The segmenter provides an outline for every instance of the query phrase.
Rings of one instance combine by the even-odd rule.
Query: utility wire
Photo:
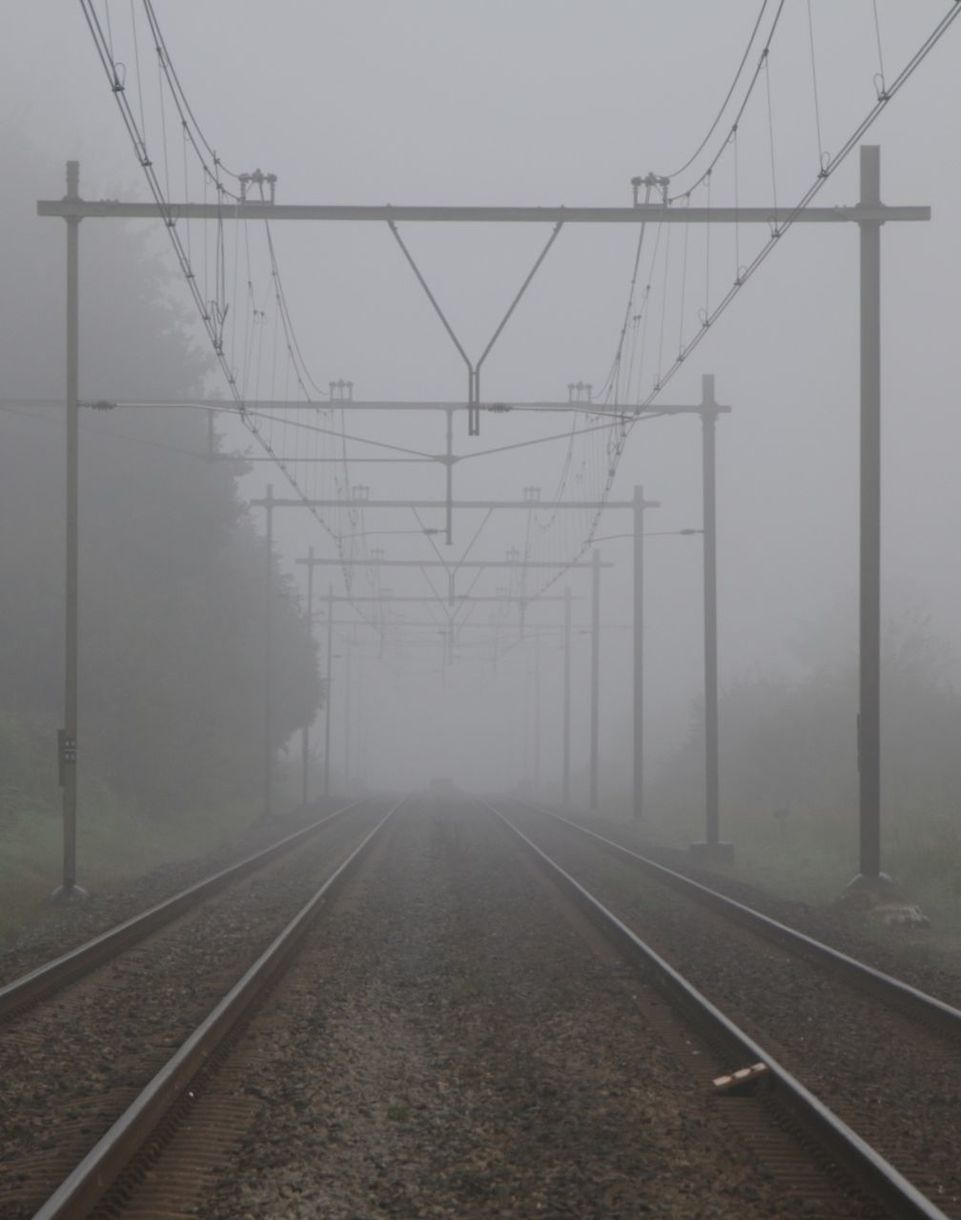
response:
[[[704,182],[712,172],[736,134],[738,127],[756,88],[762,72],[766,66],[771,50],[786,4],[786,0],[780,0],[754,70],[743,98],[728,129],[724,139],[703,172],[683,191],[679,191],[669,197],[668,202],[673,203],[689,194]]]
[[[704,149],[720,123],[741,77],[757,35],[770,0],[763,0],[752,30],[732,81],[718,110],[715,117],[702,140],[694,151],[684,163],[669,174],[661,176],[673,179],[686,171],[694,162]]]
[[[136,9],[131,2],[131,19],[140,116],[138,121],[127,96],[126,74],[114,53],[113,32],[101,23],[92,0],[81,0],[81,8],[151,193],[165,223],[175,256],[244,426],[253,434],[267,455],[272,458],[297,495],[343,552],[343,537],[311,504],[309,496],[274,443],[274,417],[265,418],[266,427],[245,407],[245,392],[249,387],[255,324],[266,316],[257,306],[249,258],[249,233],[244,232],[248,271],[243,353],[235,366],[225,351],[225,324],[230,316],[232,350],[236,349],[239,254],[237,231],[233,244],[233,310],[227,294],[223,220],[243,196],[225,185],[224,174],[243,185],[242,177],[225,167],[198,122],[178,76],[150,0],[142,0],[157,57],[160,124],[163,158],[163,181],[159,176],[148,148]],[[215,188],[219,210],[215,248],[215,294],[212,301],[201,287],[193,265],[188,223],[186,244],[170,209],[171,173],[166,113],[168,100],[172,100],[180,121],[185,157],[188,143],[199,160],[205,183],[209,180]],[[299,385],[309,400],[308,382],[324,397],[311,377],[293,326],[270,232],[265,222],[268,252],[277,308]],[[346,492],[350,482],[346,470],[346,442],[341,440]],[[202,283],[207,284],[206,258]],[[264,338],[261,326],[258,343]]]
[[[822,189],[827,181],[843,163],[890,102],[914,74],[961,13],[961,1],[953,0],[951,7],[905,64],[891,85],[856,125],[838,152],[827,160],[815,179],[780,223],[772,225],[771,236],[755,257],[741,272],[689,342],[685,346],[661,382],[638,406],[639,412],[650,405],[679,370],[683,362],[703,340],[709,329],[727,309],[731,303],[770,255],[781,238],[793,225],[803,211]]]
[[[686,344],[682,344],[673,362],[666,372],[659,371],[653,387],[645,396],[639,398],[635,411],[636,417],[610,455],[610,469],[601,500],[606,503],[627,435],[637,423],[653,417],[649,409],[735,298],[768,258],[777,244],[873,125],[886,107],[917,70],[961,13],[961,0],[952,0],[950,7],[907,61],[891,85],[878,88],[876,102],[856,125],[838,152],[832,156],[823,153],[817,176],[784,218],[772,223],[770,237],[746,267],[737,266],[733,282],[717,303],[702,314],[700,327]],[[739,123],[762,72],[768,75],[770,49],[786,0],[780,0],[748,89],[726,138],[719,151],[694,186],[668,200],[672,204],[680,198],[689,199],[691,191],[710,176],[721,155],[731,141],[736,145]],[[772,185],[776,200],[777,185],[775,172],[773,111],[768,80],[768,130],[771,147]],[[597,512],[572,562],[576,562],[591,545],[601,516]],[[641,353],[643,358],[645,344],[642,330]],[[876,28],[880,53],[880,29],[876,22]],[[555,582],[556,577],[546,583],[545,589]]]

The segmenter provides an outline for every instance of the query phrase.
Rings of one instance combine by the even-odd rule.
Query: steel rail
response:
[[[117,957],[124,951],[229,885],[265,866],[335,820],[370,800],[366,798],[348,804],[321,819],[265,848],[219,871],[89,940],[79,946],[0,987],[0,1021],[16,1015],[32,1004],[51,995]]]
[[[480,802],[520,841],[563,892],[567,893],[613,947],[665,994],[667,1001],[707,1038],[722,1045],[745,1065],[764,1062],[769,1091],[835,1162],[845,1169],[893,1214],[905,1220],[949,1220],[939,1208],[805,1086],[608,909],[514,824],[509,817],[487,802]]]
[[[523,805],[578,832],[619,857],[627,858],[665,883],[737,921],[750,930],[783,947],[787,947],[819,965],[824,966],[847,983],[856,982],[861,991],[868,991],[905,1014],[936,1027],[939,1032],[954,1038],[961,1037],[961,1010],[895,977],[877,969],[755,909],[597,833],[582,825],[535,803],[524,801]]]
[[[265,996],[306,935],[324,903],[363,856],[375,838],[401,805],[403,800],[392,807],[233,986],[35,1214],[33,1220],[82,1220],[92,1212],[185,1090],[193,1078],[205,1066],[248,1010]]]

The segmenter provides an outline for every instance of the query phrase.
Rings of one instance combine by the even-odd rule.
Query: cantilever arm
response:
[[[396,223],[392,220],[388,220],[388,226],[438,316],[471,374],[473,374],[474,366],[436,299],[398,230]]]
[[[489,353],[515,310],[558,235],[563,225],[563,221],[557,221],[548,240],[521,286],[504,316],[477,362],[475,372],[479,371]]]

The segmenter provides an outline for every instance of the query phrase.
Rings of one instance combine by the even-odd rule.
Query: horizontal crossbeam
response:
[[[367,629],[379,634],[383,631],[398,628],[410,628],[446,634],[452,625],[434,620],[413,620],[392,617],[381,621],[372,621],[361,619],[333,619],[332,626],[363,629]],[[517,621],[489,621],[483,622],[466,621],[452,624],[455,634],[466,630],[516,634],[518,629]],[[564,632],[563,623],[552,624],[524,622],[524,637],[536,632],[550,634]],[[590,622],[572,624],[572,631],[576,634],[587,634],[590,630]],[[633,630],[633,625],[601,624],[601,630]],[[326,613],[322,610],[312,615],[315,620],[326,622]],[[581,599],[572,596],[572,602]]]
[[[492,401],[475,404],[476,409],[494,414],[517,412],[578,412],[628,420],[644,414],[664,415],[702,412],[703,405],[654,405],[648,406],[612,405],[601,402],[561,400],[513,401]],[[348,414],[353,412],[418,410],[458,412],[471,409],[471,404],[465,401],[383,400],[343,400],[334,398],[321,400],[246,400],[243,405],[245,410],[259,414],[274,411],[292,411],[344,410]],[[198,399],[182,400],[159,400],[117,401],[114,405],[125,408],[192,407],[238,414],[240,409],[233,403],[220,399]],[[731,407],[715,405],[714,410],[720,413],[730,413]],[[58,405],[45,400],[42,405]]]
[[[567,601],[566,596],[532,594],[528,596],[514,595],[456,595],[451,599],[444,597],[420,595],[391,595],[360,596],[338,595],[325,597],[324,602],[358,604],[397,603],[408,603],[431,604],[439,602],[446,604],[450,601],[461,603],[510,603],[529,604],[535,602]],[[572,600],[578,600],[575,596]]]
[[[322,558],[314,557],[297,559],[295,563],[308,566],[379,567],[442,568],[452,573],[462,569],[510,568],[566,569],[577,568],[591,569],[594,565],[589,562],[574,562],[570,563],[543,561],[499,560],[451,561],[404,559],[372,559],[344,560],[337,558]],[[601,562],[600,567],[613,567],[613,563]]]
[[[288,221],[534,223],[557,224],[761,224],[776,227],[788,223],[850,223],[930,220],[932,210],[926,206],[887,206],[879,204],[795,209],[764,207],[673,207],[660,204],[640,204],[632,207],[351,205],[281,205],[255,201],[226,205],[214,203],[157,203],[104,200],[63,199],[38,201],[37,214],[68,219],[89,218],[162,219],[171,223],[181,220],[255,220]]]
[[[494,501],[488,500],[463,500],[448,502],[443,500],[371,499],[346,500],[342,499],[275,499],[259,499],[248,501],[251,507],[290,508],[350,508],[355,510],[412,508],[422,510],[446,510],[448,506],[455,510],[538,510],[549,511],[573,509],[636,509],[635,501],[604,501],[582,500],[575,501],[515,500]],[[643,507],[659,507],[659,502],[645,502]]]
[[[641,407],[623,405],[612,406],[601,402],[536,400],[532,401],[494,401],[477,404],[477,409],[495,414],[514,412],[575,412],[592,413],[627,420],[643,415],[700,414],[704,409],[703,404],[683,405],[660,404]],[[246,400],[243,407],[249,412],[343,410],[347,413],[373,411],[464,411],[471,407],[466,401],[380,400]],[[180,400],[118,400],[103,403],[105,407],[140,408],[198,408],[237,414],[240,410],[234,403],[212,398]],[[9,405],[23,407],[64,407],[64,400],[19,398],[0,398],[0,406]],[[713,410],[718,413],[730,413],[730,406],[715,404]],[[421,462],[439,460],[433,456],[408,460]],[[372,458],[352,460],[377,461]],[[393,462],[403,459],[380,459]]]

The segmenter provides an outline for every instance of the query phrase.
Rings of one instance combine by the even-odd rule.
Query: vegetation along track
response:
[[[617,1218],[648,1214],[746,1220],[813,1215],[852,1220],[883,1214],[877,1203],[833,1167],[841,1152],[811,1151],[797,1134],[788,1074],[719,1014],[706,1040],[667,1006],[635,937],[503,820],[471,802],[419,801],[385,816],[187,1040],[37,1213],[37,1220],[89,1215],[138,1218],[196,1214],[219,1220],[249,1215],[329,1218],[405,1216]],[[941,1216],[854,1136],[842,1145],[875,1195],[886,1194],[889,1215]],[[710,1087],[714,1074],[764,1056],[775,1085],[757,1095],[723,1096]],[[696,994],[680,982],[687,1006]],[[822,1124],[826,1112],[808,1097]]]
[[[961,1216],[961,1011],[635,853],[629,849],[538,806],[503,801],[513,821],[561,866],[598,895],[634,933],[638,934],[829,1105],[832,1110],[951,1217]]]
[[[24,1010],[0,1027],[0,1167],[0,1218],[29,1216],[79,1156],[105,1131],[228,985],[241,973],[366,831],[387,806],[384,801],[356,803],[228,870],[147,913],[147,923],[130,922],[93,942],[93,952],[82,946],[62,977],[55,962],[52,981],[67,989],[41,996],[28,975]],[[16,995],[16,983],[6,993]]]

